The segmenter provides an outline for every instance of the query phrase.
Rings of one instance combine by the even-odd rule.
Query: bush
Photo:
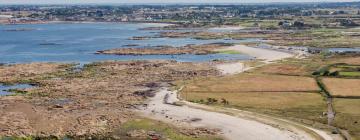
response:
[[[229,105],[229,101],[225,100],[227,99],[222,98],[221,101],[221,103],[225,105]]]
[[[322,75],[323,76],[328,76],[330,72],[327,70],[325,70]]]
[[[213,104],[218,102],[218,100],[214,98],[207,98],[207,104]]]
[[[320,72],[318,71],[316,71],[311,74],[313,75],[320,75]]]
[[[329,76],[339,76],[339,72],[337,71],[330,73]]]

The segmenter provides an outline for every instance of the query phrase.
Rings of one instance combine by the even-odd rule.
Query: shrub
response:
[[[339,72],[337,71],[335,71],[331,73],[330,72],[329,76],[338,76],[339,74]]]
[[[221,101],[221,103],[225,105],[229,105],[229,101],[225,100],[227,99],[222,98]]]
[[[214,98],[207,98],[207,104],[213,104],[218,102],[218,100]]]
[[[320,75],[320,72],[318,71],[316,71],[311,74],[313,75]]]
[[[328,76],[330,72],[327,70],[325,70],[322,75],[324,76]]]

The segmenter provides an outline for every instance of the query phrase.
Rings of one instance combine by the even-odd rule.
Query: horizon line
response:
[[[309,2],[229,2],[225,3],[219,2],[208,2],[210,3],[202,2],[198,3],[194,2],[195,3],[189,2],[175,2],[155,3],[150,2],[146,3],[138,3],[118,2],[98,3],[83,3],[79,2],[71,3],[53,3],[55,4],[49,3],[4,3],[0,3],[0,6],[5,5],[227,5],[234,4],[238,5],[245,4],[252,4],[256,5],[267,4],[300,4],[298,3],[305,4],[310,4],[329,3],[349,3],[360,2],[360,0],[356,0],[352,1],[347,1],[343,2],[339,1],[329,1]]]

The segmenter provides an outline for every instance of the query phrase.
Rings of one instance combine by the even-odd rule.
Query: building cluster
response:
[[[283,19],[295,17],[317,16],[319,17],[336,16],[342,19],[350,17],[360,18],[360,11],[358,10],[360,6],[360,2],[353,2],[349,3],[340,3],[318,4],[314,3],[294,4],[281,4],[271,5],[273,4],[251,5],[228,4],[220,5],[138,5],[124,5],[112,6],[90,5],[39,5],[35,6],[25,5],[7,5],[0,6],[0,22],[18,23],[21,22],[54,21],[90,21],[113,22],[126,22],[130,21],[137,22],[190,22],[194,23],[201,22],[208,22],[221,24],[228,19],[239,18],[251,18],[274,19]],[[301,26],[301,22],[291,23],[284,21],[281,26],[285,27],[290,26],[297,25]],[[339,23],[346,25],[355,25],[354,22],[347,20],[343,20]],[[350,6],[347,8],[343,7]]]

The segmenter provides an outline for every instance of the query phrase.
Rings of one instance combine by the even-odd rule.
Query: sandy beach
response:
[[[237,45],[230,47],[220,50],[228,50],[237,51],[251,56],[255,58],[256,59],[260,60],[266,64],[271,63],[275,61],[291,57],[295,56],[294,55],[289,53],[277,51],[276,50],[264,49],[260,48],[250,47],[243,45]],[[220,70],[224,75],[231,74],[235,74],[243,72],[248,70],[252,68],[247,66],[242,62],[236,62],[234,63],[228,63],[216,65],[216,68]]]
[[[248,70],[252,68],[253,67],[246,66],[244,62],[236,62],[232,63],[228,63],[220,64],[216,65],[216,68],[221,71],[223,75],[235,74],[243,72]]]
[[[256,58],[257,59],[263,60],[263,62],[268,63],[278,60],[284,59],[286,58],[293,57],[294,55],[289,53],[277,51],[276,50],[264,49],[260,48],[250,47],[243,45],[237,45],[230,47],[223,50],[233,50],[238,51],[242,53],[247,54]]]

